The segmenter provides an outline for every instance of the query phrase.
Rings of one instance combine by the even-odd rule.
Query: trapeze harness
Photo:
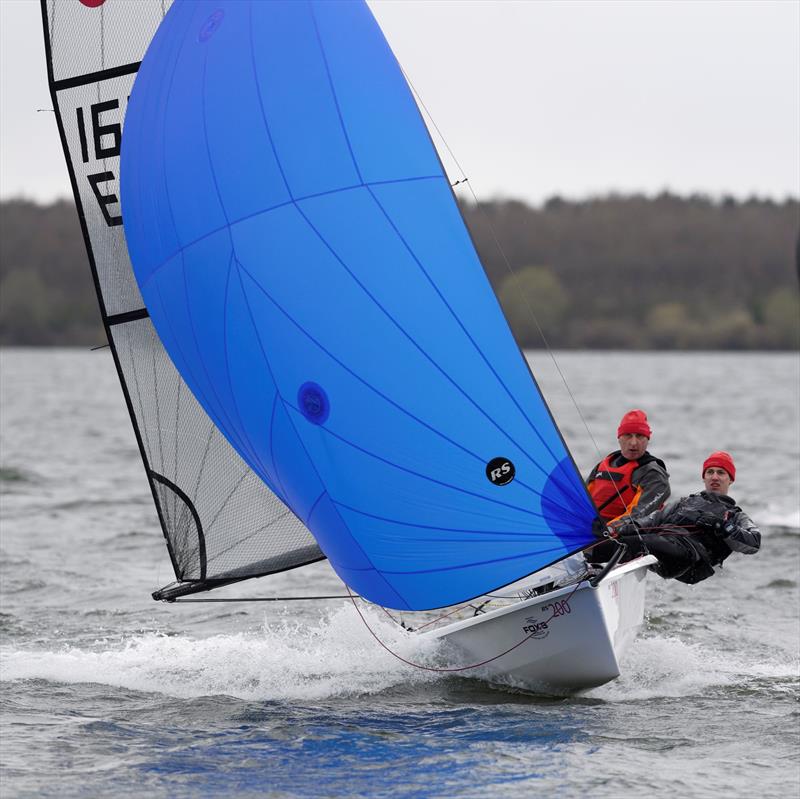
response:
[[[618,467],[612,463],[621,456],[618,451],[609,455],[599,464],[594,478],[587,487],[601,518],[608,522],[616,519],[626,513],[630,513],[639,502],[643,487],[634,485],[632,479],[633,472],[640,467],[654,461],[664,467],[664,463],[647,452],[639,460],[629,460]]]

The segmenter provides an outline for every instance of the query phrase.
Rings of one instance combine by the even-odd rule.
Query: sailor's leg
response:
[[[657,558],[658,563],[650,568],[665,579],[681,577],[700,562],[699,543],[693,544],[688,541],[687,536],[674,528],[665,527],[662,532],[653,532],[621,536],[620,540],[627,544],[627,550],[621,562],[625,562],[641,555],[651,554]],[[607,562],[618,548],[614,540],[608,540],[596,545],[584,553],[589,563],[598,564]]]
[[[684,536],[667,534],[650,533],[641,535],[642,542],[647,551],[658,559],[658,565],[653,567],[654,571],[664,578],[674,578],[679,576],[697,563],[699,556],[693,547],[686,541]]]
[[[613,540],[609,540],[595,545],[589,550],[584,551],[587,562],[595,564],[607,562],[619,548],[619,544]],[[620,539],[627,545],[627,549],[620,562],[625,562],[646,553],[642,546],[642,543],[638,537],[625,537]]]

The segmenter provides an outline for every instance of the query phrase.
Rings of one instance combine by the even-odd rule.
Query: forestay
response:
[[[196,397],[239,454],[310,529],[342,579],[371,601],[397,608],[423,609],[462,601],[520,578],[592,542],[595,511],[492,292],[464,224],[438,156],[398,65],[366,5],[360,2],[215,2],[176,3],[151,43],[131,96],[122,153],[122,196],[127,239],[139,285],[160,338]]]
[[[249,468],[211,422],[174,367],[155,332],[132,272],[123,230],[118,187],[121,132],[130,91],[143,54],[170,3],[157,0],[126,2],[111,0],[46,0],[42,5],[50,87],[102,315],[179,585],[157,596],[202,590],[227,582],[295,567],[323,557],[310,533]]]

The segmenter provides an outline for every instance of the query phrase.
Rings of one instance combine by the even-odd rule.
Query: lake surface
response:
[[[647,626],[625,659],[622,678],[576,697],[540,697],[470,679],[413,670],[378,647],[348,601],[169,605],[152,602],[150,592],[172,580],[171,568],[108,349],[95,352],[71,350],[5,350],[0,353],[2,379],[0,667],[2,701],[1,796],[361,796],[365,797],[650,796],[797,796],[800,788],[798,687],[800,663],[800,475],[799,362],[796,354],[557,353],[557,362],[582,412],[581,420],[549,355],[531,353],[532,366],[583,472],[615,446],[614,434],[620,414],[634,406],[647,409],[654,431],[650,451],[667,461],[675,496],[699,489],[700,463],[712,448],[734,453],[739,475],[731,493],[763,528],[763,548],[756,556],[733,555],[718,575],[694,588],[649,577]],[[272,596],[343,592],[328,564],[321,564],[232,587],[213,595]],[[385,641],[410,660],[423,655],[380,611],[369,611],[369,623]]]

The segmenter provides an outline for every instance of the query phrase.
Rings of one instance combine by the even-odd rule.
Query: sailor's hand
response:
[[[617,538],[619,534],[617,528],[610,523],[606,528],[606,533],[607,537],[615,539]]]
[[[722,520],[718,521],[713,531],[721,538],[727,538],[733,534],[738,528],[734,521],[730,517],[727,511]]]
[[[715,532],[720,524],[721,520],[712,514],[702,513],[694,523],[697,527]]]
[[[608,523],[608,530],[613,532],[613,537],[618,537],[622,531],[625,526],[630,523],[629,519],[625,518],[618,518],[613,520]]]
[[[636,535],[639,529],[637,523],[629,518],[627,517],[614,520],[608,524],[609,530],[613,530],[612,538],[619,538],[627,536]]]
[[[736,531],[737,527],[727,512],[722,519],[708,514],[703,514],[696,520],[696,525],[708,531],[721,538],[727,538]]]

